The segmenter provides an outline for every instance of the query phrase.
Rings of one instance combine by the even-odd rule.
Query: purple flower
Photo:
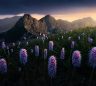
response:
[[[20,52],[20,61],[22,64],[26,64],[27,63],[27,59],[28,55],[27,54],[27,50],[25,49],[21,49]]]
[[[74,48],[75,44],[75,41],[72,41],[71,44],[71,48]]]
[[[94,40],[90,37],[88,37],[88,41],[91,45],[93,41]]]
[[[57,63],[56,58],[55,56],[51,56],[48,61],[48,73],[49,77],[54,78],[56,74],[57,67]]]
[[[5,41],[4,43],[3,41],[1,45],[2,49],[5,49],[6,47]]]
[[[39,55],[39,46],[37,45],[35,45],[35,56],[38,57]]]
[[[48,58],[47,57],[47,53],[48,55],[47,49],[44,49],[44,59]]]
[[[6,60],[2,58],[1,60],[0,58],[0,73],[5,74],[3,73],[7,73],[7,64]]]
[[[49,50],[52,51],[53,51],[53,47],[54,45],[53,41],[49,41]]]
[[[96,47],[94,47],[90,50],[89,57],[89,63],[91,67],[95,68],[96,66]]]
[[[64,59],[65,55],[65,49],[63,47],[61,50],[60,59]]]
[[[77,50],[73,52],[72,57],[72,63],[74,67],[80,67],[81,63],[81,55],[80,51]]]

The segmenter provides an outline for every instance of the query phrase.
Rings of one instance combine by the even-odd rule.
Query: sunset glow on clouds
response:
[[[90,8],[78,8],[64,9],[63,8],[61,9],[56,10],[58,11],[54,10],[54,12],[50,12],[49,14],[54,17],[56,18],[54,19],[59,19],[71,21],[79,19],[86,17],[92,17],[95,21],[96,19],[96,8],[94,7]],[[48,14],[31,13],[30,14],[31,16],[39,20],[41,18],[45,16],[46,15]],[[0,19],[13,17],[14,16],[22,16],[25,14],[23,13],[19,13],[21,14],[11,15],[0,15]]]

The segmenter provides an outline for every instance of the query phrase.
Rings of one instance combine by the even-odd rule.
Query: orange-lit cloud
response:
[[[52,16],[56,18],[54,19],[60,19],[65,20],[72,21],[86,17],[92,17],[95,21],[96,19],[96,12],[92,13],[92,12],[87,13],[89,12],[85,12],[83,13],[78,13],[64,14],[53,14]],[[37,14],[33,14],[32,17],[34,17],[38,19],[38,20],[46,15]]]
[[[96,19],[96,7],[87,8],[89,7],[84,8],[80,7],[82,8],[74,8],[65,10],[63,9],[59,9],[59,10],[55,12],[50,14],[51,15],[54,17],[56,18],[54,19],[59,19],[71,21],[79,19],[86,17],[92,17],[95,21]],[[23,13],[19,13],[21,14],[13,15],[0,15],[0,19],[1,19],[14,16],[22,16],[25,14]],[[38,19],[38,20],[43,17],[46,15],[44,14],[37,14],[39,13],[35,14],[37,13],[33,14],[32,12],[31,16]]]

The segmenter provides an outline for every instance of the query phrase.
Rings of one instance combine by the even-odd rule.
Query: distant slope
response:
[[[91,17],[87,17],[85,18],[76,20],[71,23],[72,25],[75,29],[88,27],[95,27],[96,25],[96,21],[94,21]]]
[[[57,19],[57,28],[58,28],[63,31],[64,30],[70,30],[71,26],[71,22],[70,22],[63,20],[59,19],[58,21]]]
[[[62,31],[68,30],[67,31],[69,30],[81,28],[90,27],[96,27],[96,21],[94,21],[91,17],[87,17],[82,19],[80,19],[70,22],[64,20],[58,19],[60,20],[57,20],[53,17],[49,15],[46,15],[46,16],[40,19],[39,21],[43,21],[46,25],[47,27],[47,31],[50,31],[48,32],[55,30],[53,29],[57,29],[59,32],[59,30]]]
[[[7,31],[13,27],[14,27],[14,26],[20,18],[20,16],[14,16],[14,17],[2,19],[0,19],[0,33],[3,32]]]

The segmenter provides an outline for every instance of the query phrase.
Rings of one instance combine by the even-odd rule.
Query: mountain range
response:
[[[20,38],[26,33],[30,33],[34,35],[36,35],[40,33],[56,33],[58,32],[71,30],[80,28],[91,27],[95,27],[96,25],[96,21],[91,18],[92,17],[88,17],[81,19],[79,19],[71,22],[64,20],[60,20],[62,19],[57,20],[53,17],[51,15],[47,15],[39,20],[38,20],[35,18],[31,17],[31,15],[29,14],[24,14],[24,16],[15,16],[11,18],[7,18],[3,19],[0,20],[0,38],[3,38],[7,40],[15,40]]]

